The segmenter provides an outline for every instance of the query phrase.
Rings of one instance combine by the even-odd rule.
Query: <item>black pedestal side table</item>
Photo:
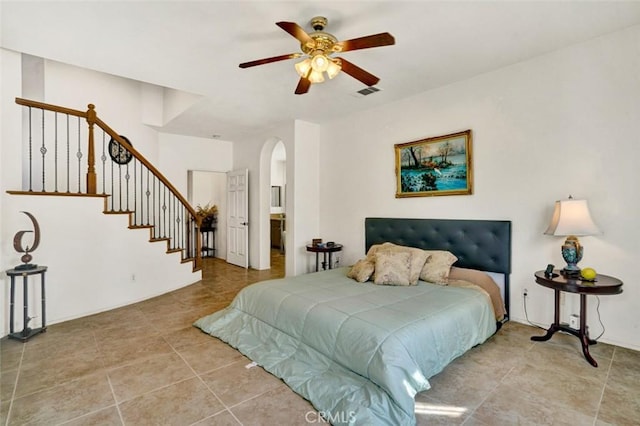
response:
[[[595,345],[597,341],[589,338],[586,325],[587,307],[587,303],[586,299],[587,295],[613,295],[622,293],[622,288],[623,282],[616,278],[610,276],[598,274],[594,281],[585,281],[577,277],[565,276],[560,270],[554,270],[551,275],[545,275],[545,271],[540,271],[534,272],[536,283],[554,290],[554,299],[555,303],[554,320],[544,336],[533,336],[530,340],[537,341],[546,341],[550,339],[556,331],[562,331],[573,335],[579,338],[581,342],[583,354],[586,359],[592,366],[597,367],[598,365],[595,359],[589,354],[589,345]],[[560,292],[565,292],[576,293],[580,295],[580,323],[578,331],[566,324],[560,324]]]
[[[10,278],[10,332],[8,337],[20,341],[25,342],[35,335],[46,331],[46,310],[45,287],[45,274],[48,267],[40,265],[30,269],[10,269],[5,272]],[[32,275],[40,275],[41,279],[41,311],[42,323],[41,327],[34,329],[28,328],[28,323],[30,319],[28,315],[28,277]],[[22,331],[15,332],[14,328],[15,290],[15,277],[23,277],[23,327]]]
[[[323,245],[319,246],[310,244],[306,246],[306,251],[315,253],[315,269],[317,273],[319,270],[319,254],[322,253],[323,255],[323,259],[322,266],[323,270],[332,269],[332,253],[341,251],[343,246],[340,244],[335,244],[331,246]]]
[[[214,226],[212,227],[204,227],[200,230],[202,237],[202,244],[201,249],[202,253],[202,257],[215,257],[216,246],[215,243],[215,235],[216,227]]]

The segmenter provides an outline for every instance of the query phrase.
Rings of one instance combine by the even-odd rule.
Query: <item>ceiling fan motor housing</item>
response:
[[[339,51],[337,38],[331,34],[323,31],[328,22],[327,18],[320,16],[318,16],[311,19],[311,26],[315,31],[309,34],[309,36],[313,41],[311,42],[301,43],[301,49],[306,55],[313,56],[319,54],[329,55],[334,52]]]
[[[321,16],[317,16],[313,18],[310,20],[311,26],[315,31],[322,31],[326,26],[328,22],[327,18]]]

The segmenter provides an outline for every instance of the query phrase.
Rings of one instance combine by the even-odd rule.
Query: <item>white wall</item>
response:
[[[640,287],[634,281],[633,267],[640,255],[640,231],[636,224],[640,211],[640,199],[637,195],[640,122],[640,26],[617,33],[363,113],[343,118],[323,127],[320,145],[320,234],[344,244],[344,264],[352,263],[364,256],[364,218],[369,216],[434,218],[507,219],[513,222],[513,267],[511,293],[511,318],[517,321],[525,322],[521,293],[524,288],[529,290],[528,315],[533,322],[548,325],[553,319],[553,292],[534,283],[533,273],[550,263],[562,265],[560,246],[563,239],[543,235],[552,213],[554,201],[569,196],[588,199],[594,219],[604,232],[598,236],[581,238],[586,250],[581,266],[591,266],[602,273],[621,278],[625,283],[622,295],[601,297],[600,313],[607,330],[602,340],[640,350]],[[473,129],[474,195],[395,199],[394,144],[465,130]],[[595,297],[589,297],[588,322],[592,337],[600,334]],[[563,317],[579,312],[578,296],[567,295]]]
[[[158,132],[145,124],[161,121],[162,108],[157,105],[159,101],[157,96],[149,96],[155,92],[147,84],[52,61],[45,60],[45,87],[43,99],[34,99],[49,103],[79,110],[86,111],[89,103],[94,104],[98,117],[108,124],[113,130],[129,138],[134,147],[156,166],[158,161]],[[98,163],[99,154],[96,154],[96,163]]]
[[[12,244],[13,236],[17,230],[8,230],[7,225],[7,214],[15,209],[9,200],[11,196],[5,193],[8,187],[21,187],[20,164],[11,159],[20,158],[22,133],[20,125],[14,125],[22,122],[22,110],[16,107],[14,99],[20,96],[22,80],[21,75],[21,55],[4,49],[0,49],[0,178],[0,270],[4,271],[12,266],[9,262],[9,257],[15,253]],[[0,276],[0,305],[2,314],[0,318],[0,335],[4,336],[8,331],[8,322],[9,290],[7,275],[3,273]]]
[[[232,169],[233,161],[233,143],[227,141],[207,139],[188,136],[160,133],[158,146],[159,156],[159,167],[175,188],[183,194],[187,194],[188,188],[188,170],[200,171],[219,172],[226,173]]]
[[[322,237],[325,242],[337,238],[332,232],[322,233],[320,227],[321,219],[320,196],[321,180],[317,176],[321,176],[320,171],[320,126],[315,124],[297,120],[295,124],[296,149],[293,154],[293,165],[295,177],[295,188],[293,199],[289,199],[288,206],[293,205],[295,215],[293,221],[289,221],[288,233],[293,231],[294,245],[287,252],[287,256],[295,256],[295,275],[315,271],[315,257],[306,251],[306,246],[314,238]]]

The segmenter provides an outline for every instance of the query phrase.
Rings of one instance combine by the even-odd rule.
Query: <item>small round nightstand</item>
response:
[[[597,363],[593,357],[589,354],[589,346],[598,342],[589,338],[586,326],[587,305],[586,296],[590,294],[593,295],[613,295],[622,293],[622,288],[623,282],[616,278],[610,276],[598,274],[594,281],[584,281],[577,277],[569,277],[565,276],[558,270],[554,270],[551,275],[545,275],[545,271],[538,271],[534,274],[536,283],[554,290],[555,302],[554,322],[551,325],[544,336],[533,336],[530,340],[537,341],[546,341],[550,339],[556,331],[563,331],[569,333],[579,338],[582,344],[582,350],[585,357],[592,366],[597,367]],[[560,324],[560,291],[580,294],[580,325],[578,330],[572,328],[565,324]]]
[[[306,246],[306,251],[315,253],[315,258],[316,262],[315,269],[317,273],[319,269],[319,254],[322,253],[323,255],[323,259],[322,266],[323,270],[332,269],[332,253],[341,251],[343,246],[340,244],[335,244],[331,246],[328,246],[325,244],[318,246],[310,244]]]

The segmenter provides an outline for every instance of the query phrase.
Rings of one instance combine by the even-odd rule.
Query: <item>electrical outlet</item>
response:
[[[574,329],[579,329],[580,319],[579,315],[575,314],[571,314],[569,320],[569,326]]]

